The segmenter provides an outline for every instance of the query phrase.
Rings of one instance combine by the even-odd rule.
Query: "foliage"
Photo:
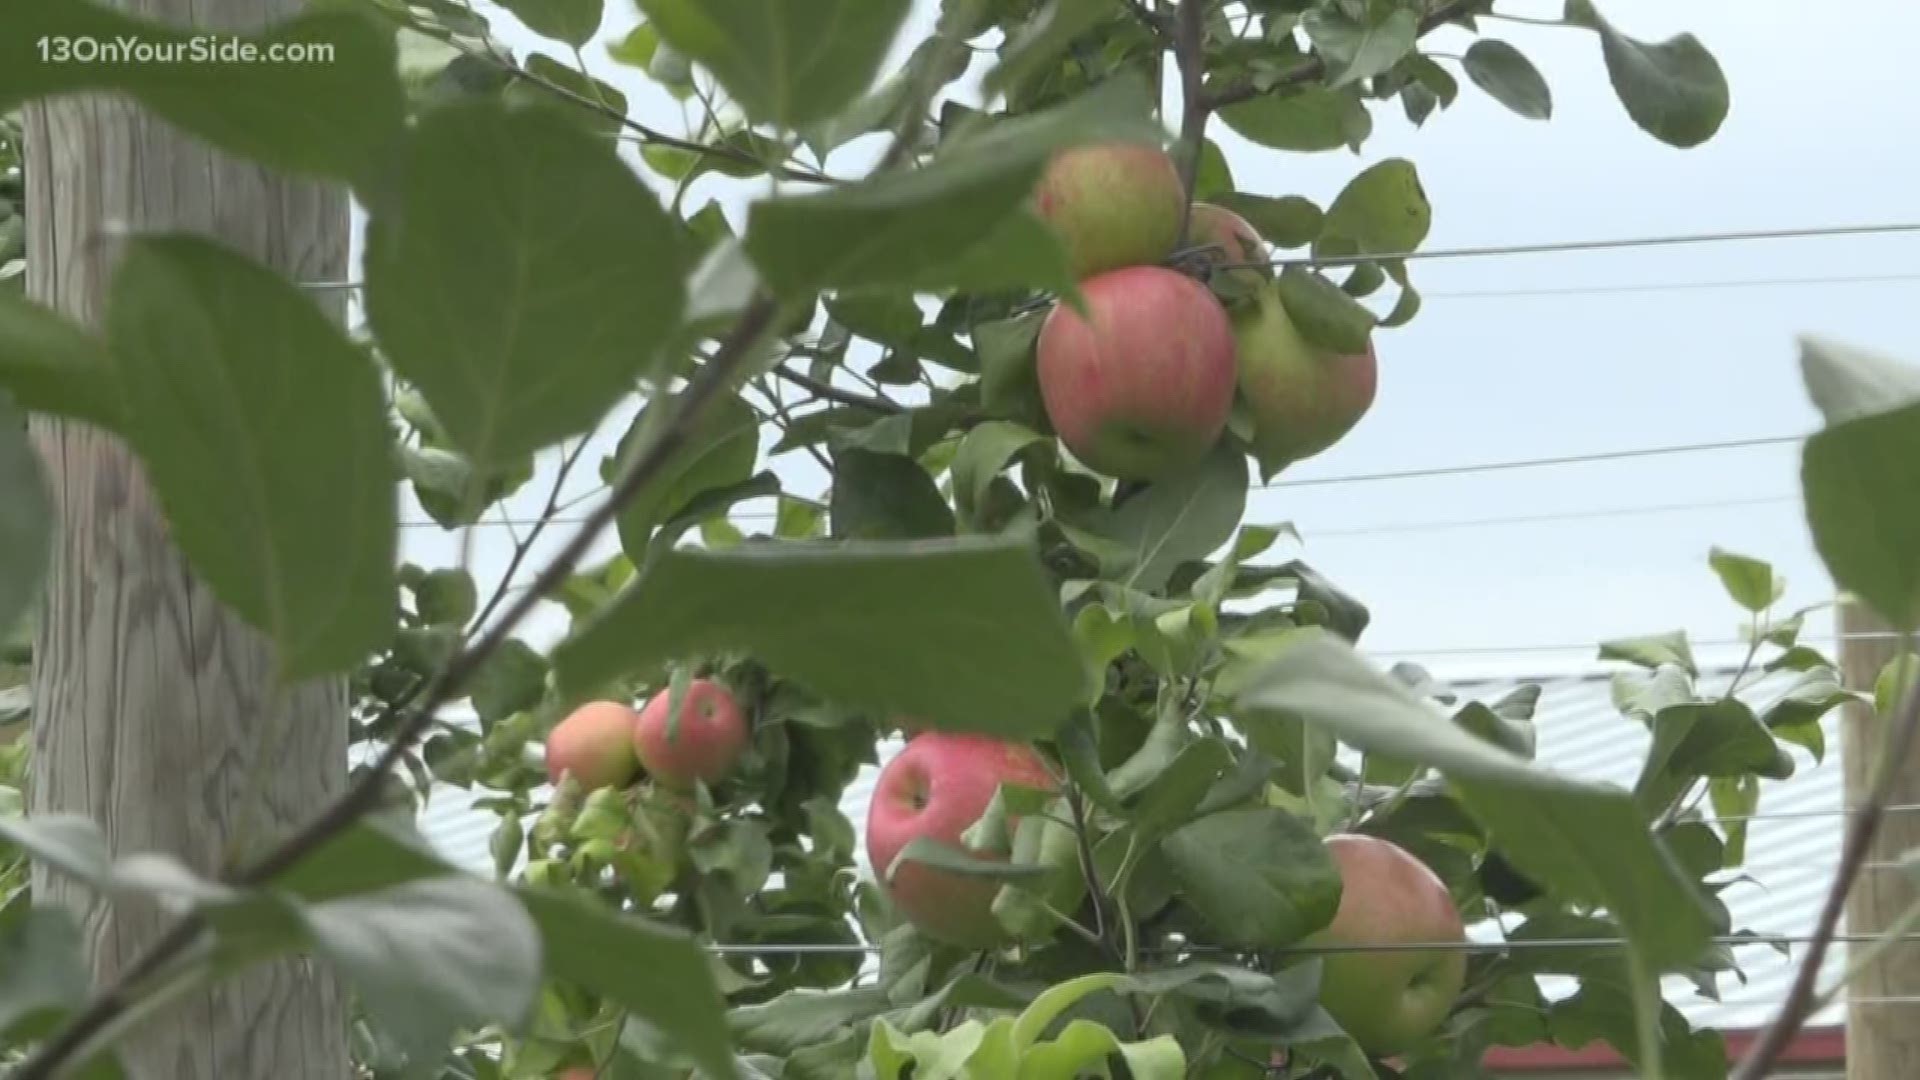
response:
[[[1303,256],[1280,275],[1281,298],[1308,339],[1347,349],[1418,316],[1408,264],[1434,214],[1410,160],[1365,167],[1325,208],[1297,193],[1244,191],[1204,127],[1210,114],[1257,147],[1303,153],[1362,147],[1384,102],[1429,123],[1460,90],[1444,59],[1520,117],[1550,116],[1550,84],[1511,42],[1482,36],[1480,2],[950,0],[898,70],[881,71],[909,5],[848,0],[641,0],[642,23],[607,52],[700,113],[679,136],[633,120],[619,91],[545,55],[512,58],[470,7],[446,0],[336,0],[269,34],[335,42],[338,69],[83,64],[53,75],[22,52],[0,58],[0,107],[84,86],[129,95],[206,141],[274,167],[348,181],[369,213],[365,335],[334,328],[294,282],[202,239],[143,237],[118,271],[103,337],[0,290],[0,383],[30,409],[91,420],[127,436],[148,465],[187,558],[227,603],[277,643],[283,676],[349,675],[354,743],[387,754],[396,778],[362,765],[348,808],[232,880],[207,881],[157,853],[111,853],[92,824],[62,816],[5,817],[0,886],[19,889],[21,852],[112,894],[155,894],[195,921],[182,978],[208,980],[297,949],[325,957],[357,992],[356,1055],[368,1076],[614,1077],[1072,1076],[1119,1061],[1134,1076],[1469,1076],[1489,1046],[1608,1041],[1650,1076],[1723,1076],[1720,1042],[1657,997],[1658,976],[1681,973],[1705,992],[1738,969],[1724,891],[1764,784],[1825,753],[1819,718],[1857,695],[1799,634],[1805,612],[1776,613],[1785,585],[1757,558],[1716,550],[1709,562],[1750,620],[1751,651],[1729,687],[1700,672],[1679,633],[1606,643],[1622,722],[1643,725],[1652,749],[1634,787],[1573,782],[1533,766],[1536,688],[1465,702],[1413,667],[1380,672],[1357,652],[1370,611],[1305,562],[1266,557],[1289,527],[1247,522],[1247,441],[1233,432],[1197,467],[1146,485],[1113,485],[1079,467],[1054,441],[1032,375],[1034,339],[1048,304],[1075,300],[1062,251],[1026,202],[1051,153],[1088,142],[1166,140],[1156,89],[1183,68],[1190,77],[1176,147],[1196,189]],[[896,919],[856,865],[846,786],[905,720],[1038,742],[1068,782],[1059,802],[986,839],[1011,865],[945,860],[1003,880],[995,911],[1015,943],[987,956],[940,947]],[[1469,987],[1441,1032],[1394,1064],[1368,1060],[1316,1002],[1318,960],[1298,943],[1331,920],[1341,888],[1320,840],[1343,829],[1391,838],[1434,868],[1471,924],[1502,918],[1512,939],[1627,938],[1630,949],[1476,949]],[[1888,510],[1920,425],[1865,368],[1812,350],[1809,381],[1861,406],[1808,444],[1805,479],[1813,530],[1837,578],[1896,620],[1912,614],[1913,522]],[[694,675],[722,680],[747,707],[753,743],[734,775],[690,791],[549,785],[537,747],[575,704],[668,693]],[[562,484],[634,397],[645,402],[599,470],[608,494],[530,592],[484,596],[466,566],[392,566],[400,486],[447,531],[467,529],[546,470],[555,477],[538,525],[518,540],[509,578],[561,516]],[[1566,5],[1566,27],[1593,35],[1630,121],[1675,147],[1712,136],[1729,100],[1716,62],[1694,38],[1638,42],[1583,2]],[[32,973],[84,970],[64,913],[0,916],[0,955],[32,946],[34,965],[0,966],[0,1042],[27,1048],[74,1018],[113,1019]],[[496,817],[494,882],[446,866],[394,816],[437,784],[468,788]],[[507,3],[524,25],[577,53],[605,18],[600,0]],[[37,587],[47,537],[10,529],[0,600]],[[0,127],[0,268],[21,220],[16,129]],[[33,24],[73,32],[138,24],[85,0],[29,7]],[[572,628],[551,656],[515,631],[536,602],[566,613]],[[806,453],[832,474],[826,492],[790,492],[769,459]],[[744,535],[731,511],[753,499],[777,509],[768,527]],[[620,553],[582,566],[591,531],[613,526]],[[1422,50],[1438,28],[1475,39],[1462,56]],[[38,479],[31,468],[0,471],[15,507]],[[1549,1003],[1536,979],[1572,975],[1580,992]],[[742,221],[715,194],[753,184]],[[435,714],[465,700],[474,724]],[[959,91],[983,74],[989,101]]]

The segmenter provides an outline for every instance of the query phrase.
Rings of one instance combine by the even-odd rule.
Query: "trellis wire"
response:
[[[1439,942],[1408,942],[1298,945],[1275,951],[1285,955],[1320,955],[1356,953],[1443,952],[1491,953],[1551,949],[1618,948],[1632,944],[1628,938],[1615,936],[1586,938],[1500,939]],[[719,955],[864,955],[881,953],[882,945],[865,943],[783,943],[763,944],[703,943],[704,950]],[[1714,936],[1711,943],[1733,947],[1760,945],[1774,946],[1811,944],[1812,935],[1754,934]],[[1888,940],[1905,943],[1920,942],[1920,933],[1891,936],[1868,934],[1836,934],[1831,940],[1836,943],[1867,944]],[[1164,954],[1238,954],[1250,951],[1211,946],[1185,944],[1148,950]]]

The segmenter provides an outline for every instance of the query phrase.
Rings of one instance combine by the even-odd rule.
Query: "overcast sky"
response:
[[[1428,303],[1411,325],[1380,334],[1381,389],[1373,411],[1344,443],[1281,477],[1293,481],[1807,433],[1817,421],[1797,378],[1795,335],[1817,330],[1920,361],[1912,308],[1920,289],[1920,235],[1894,234],[1422,261],[1413,270]],[[1243,191],[1308,195],[1324,205],[1355,172],[1384,157],[1413,158],[1435,208],[1429,249],[1920,221],[1920,149],[1880,107],[1920,28],[1920,8],[1903,0],[1857,0],[1844,18],[1808,19],[1806,5],[1779,0],[1608,0],[1600,6],[1621,31],[1650,40],[1690,28],[1718,55],[1732,85],[1733,111],[1716,139],[1692,151],[1671,150],[1636,129],[1612,95],[1593,34],[1509,23],[1485,25],[1532,56],[1553,86],[1554,120],[1524,122],[1464,82],[1457,104],[1414,131],[1396,105],[1375,108],[1375,134],[1362,153],[1282,154],[1255,147],[1214,125]],[[1294,521],[1306,539],[1301,555],[1370,605],[1375,618],[1364,644],[1384,659],[1418,658],[1439,674],[1534,673],[1581,665],[1602,638],[1685,627],[1703,642],[1732,638],[1739,619],[1705,563],[1717,543],[1772,561],[1791,579],[1788,605],[1824,601],[1832,588],[1812,552],[1797,500],[1798,445],[1794,444],[1414,479],[1316,484],[1255,492],[1248,522]],[[681,131],[681,107],[605,58],[604,49],[637,21],[623,0],[610,0],[601,39],[585,51],[592,70],[630,94],[639,120]],[[432,566],[458,561],[459,539],[436,528],[406,529],[405,555]],[[472,554],[483,589],[499,576],[513,543],[504,526],[481,527]],[[752,185],[704,180],[687,206],[718,196],[738,226]],[[494,25],[510,47],[572,57],[498,13]],[[822,475],[803,454],[780,459],[790,490],[816,494]],[[516,516],[531,516],[546,494],[540,477],[516,499]],[[1502,11],[1555,16],[1558,0],[1513,0]],[[857,172],[869,146],[833,158],[836,172]],[[1430,39],[1435,50],[1459,51],[1467,37],[1448,30]],[[565,623],[544,618],[533,636],[550,643]],[[936,2],[920,0],[914,27],[928,27]],[[624,411],[602,431],[609,446],[625,427]],[[583,492],[598,481],[589,467],[569,488]],[[1553,520],[1437,525],[1547,515]],[[426,520],[409,499],[404,517]]]

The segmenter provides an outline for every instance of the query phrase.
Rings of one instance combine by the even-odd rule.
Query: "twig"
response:
[[[291,868],[379,804],[385,777],[433,722],[438,712],[504,643],[541,598],[560,585],[623,506],[651,480],[681,446],[712,403],[731,385],[734,371],[771,324],[779,306],[773,299],[756,299],[709,362],[689,382],[673,420],[629,465],[577,532],[492,628],[447,662],[372,768],[319,816],[233,879],[241,887],[257,887]],[[166,966],[194,941],[205,924],[195,915],[181,919],[136,958],[123,973],[13,1075],[13,1080],[47,1080],[70,1056],[132,1005],[138,985]]]
[[[1186,197],[1183,201],[1178,247],[1186,246],[1198,168],[1203,151],[1205,127],[1211,108],[1205,93],[1204,80],[1205,71],[1204,10],[1206,0],[1179,0],[1175,38],[1175,57],[1182,84],[1182,119],[1179,137],[1181,154],[1178,164],[1181,181]]]
[[[467,630],[469,636],[486,624],[487,620],[509,592],[513,577],[538,538],[559,510],[559,497],[570,473],[593,437],[593,432],[581,438],[578,444],[564,456],[543,509],[525,537],[519,539],[492,595],[471,622]]]
[[[864,395],[837,387],[827,382],[793,370],[782,365],[771,368],[772,374],[814,394],[820,398],[842,404],[888,415],[898,414],[906,411],[905,407],[881,397]]]
[[[1169,34],[1169,28],[1164,17],[1149,7],[1146,0],[1125,0],[1126,5],[1135,18],[1151,31],[1158,35],[1165,36]]]
[[[1322,77],[1327,70],[1323,57],[1315,56],[1281,75],[1263,90],[1244,80],[1230,84],[1204,98],[1206,107],[1211,111],[1249,100],[1269,91],[1299,85]],[[1479,0],[1447,0],[1421,19],[1417,34],[1422,36],[1475,7]]]
[[[1876,837],[1899,769],[1893,764],[1907,759],[1920,718],[1920,680],[1913,682],[1879,757],[1882,767],[1870,795],[1846,840],[1833,882],[1806,953],[1779,1014],[1734,1073],[1730,1080],[1760,1080],[1788,1045],[1811,1012],[1816,981],[1850,893]]]
[[[536,86],[549,93],[608,118],[647,142],[704,156],[718,157],[763,168],[768,164],[751,153],[726,146],[703,143],[671,136],[630,118],[624,111],[547,79],[506,58],[489,53],[476,54],[497,64],[510,75]],[[816,184],[838,184],[846,182],[827,174],[780,164],[771,170],[780,178]]]

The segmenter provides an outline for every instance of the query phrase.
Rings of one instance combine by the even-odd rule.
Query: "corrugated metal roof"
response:
[[[1615,711],[1607,679],[1583,675],[1454,682],[1453,688],[1463,696],[1492,701],[1516,685],[1535,682],[1543,687],[1535,718],[1539,764],[1573,777],[1631,786],[1649,743],[1646,729]],[[1788,936],[1809,935],[1837,862],[1841,828],[1837,815],[1757,820],[1750,824],[1746,871],[1759,882],[1733,885],[1724,895],[1737,929]],[[1796,963],[1764,945],[1742,947],[1737,954],[1749,981],[1726,978],[1718,1002],[1700,996],[1690,982],[1672,980],[1667,997],[1696,1025],[1730,1030],[1767,1023],[1784,996]],[[496,818],[470,806],[476,794],[443,786],[436,789],[420,817],[422,830],[449,858],[482,874],[492,873],[488,844]],[[1817,767],[1804,749],[1793,748],[1798,771],[1787,781],[1763,782],[1760,814],[1838,811],[1843,799],[1838,711],[1825,718],[1828,754]],[[864,834],[865,812],[879,766],[866,766],[850,785],[840,806],[859,835]],[[1826,980],[1838,979],[1845,966],[1845,948],[1836,944],[1823,968]],[[1776,685],[1762,683],[1741,695],[1758,705],[1769,701]],[[1732,675],[1727,671],[1702,676],[1702,692],[1718,692]],[[1844,1023],[1844,1009],[1836,1006],[1812,1018],[1814,1024]],[[878,758],[883,765],[905,744],[891,738],[880,744]],[[1572,990],[1569,983],[1548,980],[1542,987],[1553,998]],[[862,872],[871,875],[861,843],[855,854]],[[1498,930],[1490,924],[1475,929],[1476,937],[1494,937]]]

